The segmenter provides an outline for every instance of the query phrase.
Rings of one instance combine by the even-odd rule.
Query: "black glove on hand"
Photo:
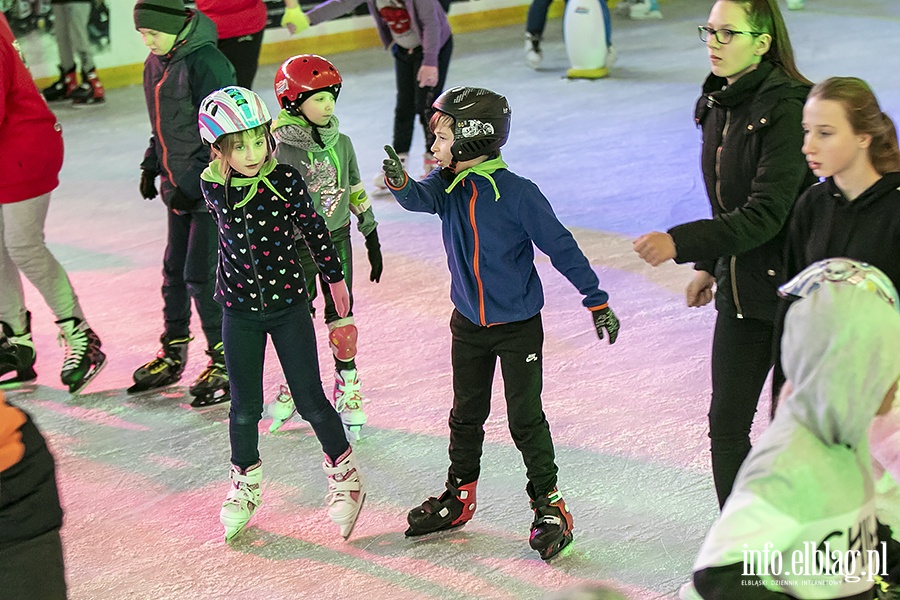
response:
[[[614,344],[617,338],[620,327],[619,320],[608,306],[601,309],[592,311],[592,316],[598,337],[601,341],[604,337],[604,329],[607,331],[610,345]]]
[[[403,165],[400,158],[395,151],[389,144],[383,147],[389,158],[383,160],[383,169],[385,177],[390,185],[396,188],[402,187],[406,181],[406,176],[404,172]]]
[[[383,272],[383,258],[376,228],[371,231],[365,238],[365,245],[367,249],[368,260],[371,266],[370,277],[370,281],[378,283]]]
[[[170,199],[170,208],[181,211],[189,211],[193,209],[196,203],[194,199],[189,198],[179,187],[175,186]]]
[[[140,193],[142,197],[148,200],[152,200],[159,194],[155,184],[155,180],[157,173],[146,169],[142,169],[139,187]]]

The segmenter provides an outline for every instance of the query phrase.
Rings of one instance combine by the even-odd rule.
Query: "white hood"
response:
[[[864,440],[873,418],[887,392],[900,377],[900,314],[875,294],[862,288],[836,284],[825,285],[805,299],[794,303],[788,311],[782,343],[782,358],[785,374],[793,384],[793,391],[779,408],[828,446],[840,444],[856,450]]]

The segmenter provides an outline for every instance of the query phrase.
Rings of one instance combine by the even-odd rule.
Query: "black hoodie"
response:
[[[792,277],[814,262],[831,257],[844,257],[866,262],[882,270],[896,286],[900,286],[900,172],[892,172],[885,175],[853,201],[848,200],[830,178],[808,189],[798,201],[790,221],[785,257],[787,276]]]

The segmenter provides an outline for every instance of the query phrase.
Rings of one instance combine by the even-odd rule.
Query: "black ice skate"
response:
[[[65,355],[61,375],[61,381],[67,385],[70,393],[76,394],[89,384],[104,367],[106,360],[106,356],[100,349],[101,343],[97,335],[88,326],[84,321],[75,317],[55,321],[60,328],[59,343],[65,347]]]
[[[534,519],[532,524],[529,543],[532,549],[538,551],[542,559],[549,560],[570,544],[573,538],[573,519],[559,491],[555,487],[552,492],[546,496],[530,502],[531,507],[534,511]]]
[[[180,380],[187,358],[188,344],[193,338],[187,336],[173,339],[165,335],[161,338],[162,346],[155,358],[135,371],[133,378],[135,383],[127,389],[127,393],[131,394],[158,389],[168,386]]]
[[[14,333],[11,326],[4,322],[0,322],[0,329],[2,333],[0,341],[0,389],[8,389],[17,387],[23,384],[35,381],[37,377],[34,367],[36,356],[35,349],[31,334],[31,313],[26,312],[26,328],[23,332],[18,334]]]
[[[221,341],[212,348],[208,349],[205,353],[211,358],[206,368],[189,388],[190,393],[194,398],[190,406],[199,407],[230,401],[230,392],[229,381],[224,361],[223,345]]]
[[[407,519],[409,527],[405,532],[405,536],[410,537],[417,536],[462,526],[472,518],[476,508],[476,489],[477,481],[456,487],[451,482],[446,481],[446,491],[438,498],[430,497],[418,507],[411,510],[408,514]]]

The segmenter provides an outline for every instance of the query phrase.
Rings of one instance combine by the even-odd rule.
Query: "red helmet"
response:
[[[277,71],[274,82],[275,94],[282,108],[295,115],[300,115],[300,106],[307,98],[321,91],[330,91],[336,99],[340,91],[342,82],[341,76],[333,64],[323,57],[312,54],[296,55],[286,60]]]

